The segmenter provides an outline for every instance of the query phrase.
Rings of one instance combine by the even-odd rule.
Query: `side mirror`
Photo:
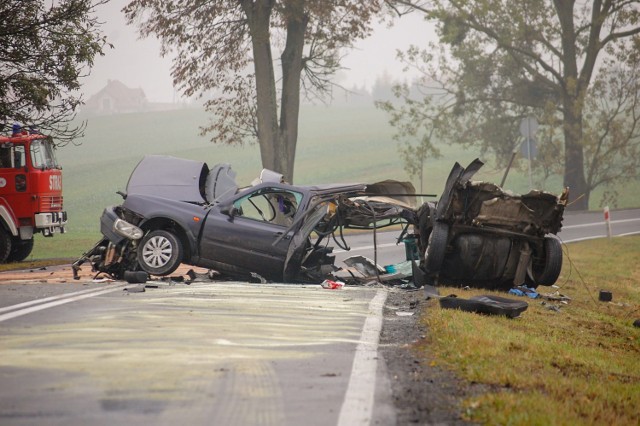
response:
[[[226,215],[230,217],[231,218],[235,217],[238,213],[238,209],[232,204],[228,204],[228,205],[221,206],[220,211],[221,213]]]

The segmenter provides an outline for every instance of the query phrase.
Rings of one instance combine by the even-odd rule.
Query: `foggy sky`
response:
[[[98,18],[103,22],[102,29],[109,42],[115,45],[113,49],[105,49],[105,56],[97,57],[90,76],[83,80],[83,89],[85,100],[103,88],[109,79],[119,80],[130,88],[142,88],[150,102],[171,102],[180,100],[180,94],[174,91],[170,74],[171,59],[160,57],[160,43],[154,38],[139,38],[136,27],[127,25],[121,9],[127,4],[129,0],[113,0],[98,9]],[[400,18],[391,29],[385,24],[376,24],[372,36],[357,43],[354,49],[348,52],[342,63],[346,69],[339,72],[335,80],[344,87],[349,88],[354,86],[371,88],[376,79],[386,73],[398,80],[410,79],[410,75],[401,73],[402,65],[395,60],[396,49],[406,49],[411,44],[426,45],[429,38],[433,38],[433,31],[418,13]]]

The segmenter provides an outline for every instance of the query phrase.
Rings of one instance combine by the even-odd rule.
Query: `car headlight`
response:
[[[114,221],[113,228],[114,232],[122,236],[133,240],[137,240],[143,237],[144,233],[140,228],[123,220],[118,218]]]

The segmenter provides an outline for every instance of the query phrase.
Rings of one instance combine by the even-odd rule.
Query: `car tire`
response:
[[[425,268],[428,273],[436,273],[440,271],[444,258],[448,239],[449,227],[447,224],[439,222],[434,222],[432,231],[429,238],[429,242],[425,254]]]
[[[138,249],[138,261],[140,268],[150,274],[163,276],[170,274],[176,270],[182,261],[183,253],[183,248],[181,242],[173,233],[163,230],[157,230],[150,232],[144,236]]]
[[[7,259],[8,262],[19,262],[25,260],[31,253],[33,249],[34,243],[33,237],[27,240],[15,239],[13,240],[11,250],[9,255]]]
[[[12,242],[12,238],[10,234],[3,228],[0,223],[0,264],[5,263],[7,260],[11,252]]]
[[[528,275],[536,286],[539,285],[549,286],[554,284],[557,280],[560,274],[562,266],[563,256],[561,243],[557,238],[549,237],[545,237],[543,245],[544,249],[543,256],[535,256],[532,260],[531,267],[528,271]]]

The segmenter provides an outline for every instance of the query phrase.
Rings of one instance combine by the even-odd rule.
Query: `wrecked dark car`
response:
[[[472,181],[471,177],[484,165],[477,159],[465,168],[456,163],[448,178],[443,192],[438,202],[429,202],[421,206],[417,214],[420,252],[423,253],[419,270],[414,272],[414,280],[424,284],[466,285],[490,289],[506,290],[523,284],[530,288],[555,284],[562,266],[562,246],[556,235],[561,230],[563,213],[568,200],[568,188],[560,196],[535,190],[521,196],[505,191],[493,183]]]
[[[366,195],[414,193],[411,183],[389,181],[371,185],[359,184],[312,186],[295,186],[284,183],[280,174],[266,170],[248,188],[238,189],[234,173],[228,164],[219,164],[209,170],[207,163],[164,156],[145,156],[129,178],[123,204],[104,209],[100,222],[103,239],[73,264],[75,275],[83,263],[90,262],[93,270],[121,279],[127,271],[141,270],[153,275],[170,275],[181,263],[212,269],[233,278],[247,279],[256,274],[267,280],[283,282],[320,282],[336,271],[332,249],[327,243],[337,229],[345,227],[366,227],[386,220],[388,225],[401,222],[415,222],[414,206],[392,199],[358,198]],[[413,197],[407,197],[404,201],[413,202]]]

